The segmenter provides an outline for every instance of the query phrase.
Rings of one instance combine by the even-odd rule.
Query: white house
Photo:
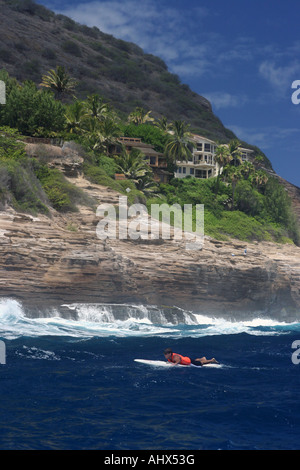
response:
[[[194,142],[195,146],[192,151],[192,157],[187,161],[176,161],[177,169],[174,175],[177,178],[183,178],[187,176],[191,176],[197,178],[206,179],[217,176],[218,172],[218,164],[215,159],[215,154],[217,146],[217,143],[205,137],[197,135],[193,135],[192,140]],[[249,157],[253,151],[245,148],[239,148],[243,162],[249,160]]]
[[[192,151],[192,158],[187,161],[176,161],[177,169],[175,173],[175,177],[179,178],[183,178],[190,175],[194,177],[204,179],[216,176],[217,167],[214,156],[217,145],[214,141],[198,135],[193,135],[192,140],[194,142],[195,146]]]
[[[254,152],[253,150],[243,148],[239,147],[239,150],[241,154],[242,162],[249,161],[249,160],[251,156]]]

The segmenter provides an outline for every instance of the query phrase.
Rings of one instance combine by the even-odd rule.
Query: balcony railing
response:
[[[215,166],[215,161],[212,159],[208,160],[200,159],[194,159],[194,165],[206,165]]]

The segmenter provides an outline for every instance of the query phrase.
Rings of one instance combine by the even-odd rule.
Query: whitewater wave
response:
[[[171,309],[159,308],[155,306],[119,304],[71,304],[62,306],[64,312],[68,311],[71,315],[67,316],[57,309],[44,313],[43,317],[33,318],[27,316],[21,303],[10,299],[0,299],[0,337],[9,340],[24,337],[57,336],[67,336],[75,338],[107,337],[112,336],[122,337],[133,336],[195,337],[246,333],[250,335],[275,335],[288,334],[292,331],[300,331],[300,322],[288,323],[280,322],[275,320],[258,318],[247,321],[232,321],[222,318],[214,318],[200,314],[194,314],[175,307]]]

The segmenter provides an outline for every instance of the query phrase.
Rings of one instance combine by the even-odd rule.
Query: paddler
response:
[[[175,365],[184,365],[188,366],[191,365],[198,366],[202,366],[208,364],[219,364],[219,362],[214,358],[208,360],[206,357],[192,359],[173,352],[171,348],[168,348],[164,350],[164,355],[167,361]]]

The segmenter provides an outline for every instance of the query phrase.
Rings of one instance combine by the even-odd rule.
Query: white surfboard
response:
[[[151,366],[158,367],[174,367],[174,365],[172,363],[164,361],[156,360],[136,359],[134,359],[134,361],[139,363],[144,364]],[[220,368],[223,366],[220,364],[207,364],[202,367],[208,368],[206,367],[213,368]],[[198,366],[193,366],[191,363],[191,366],[186,366],[179,364],[179,365],[175,367],[193,367],[202,368]]]

